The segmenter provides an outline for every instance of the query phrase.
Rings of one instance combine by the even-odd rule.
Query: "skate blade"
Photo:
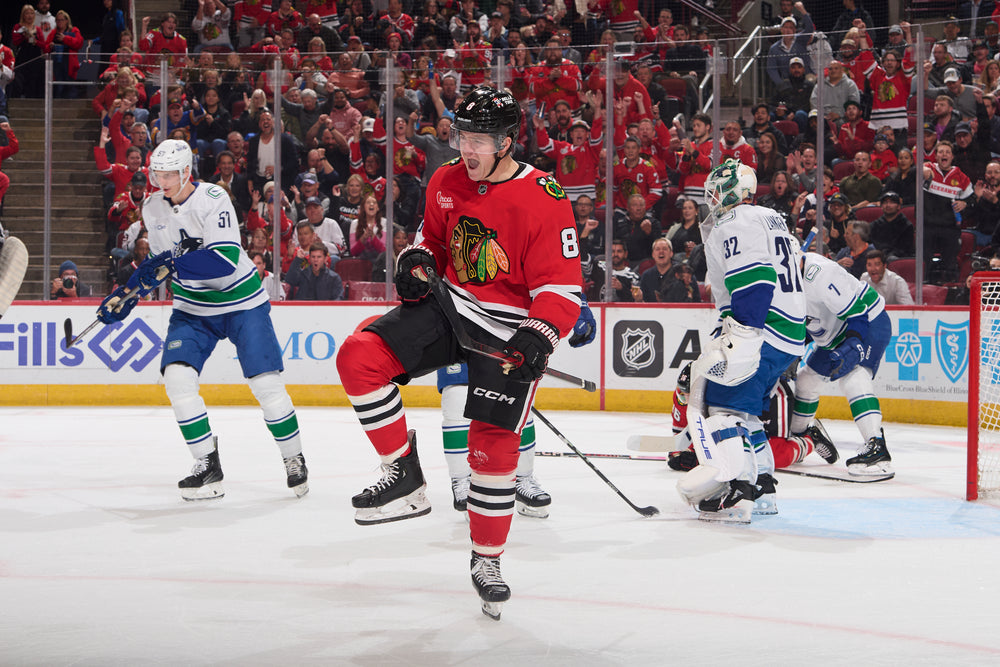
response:
[[[891,461],[867,465],[857,464],[847,466],[848,473],[854,476],[880,476],[894,474],[894,472]]]
[[[195,501],[216,499],[224,497],[224,491],[221,482],[215,482],[195,488],[180,488],[181,497],[186,501]]]
[[[548,506],[534,507],[517,500],[516,505],[517,513],[525,517],[545,519],[549,516]]]
[[[300,498],[307,494],[309,490],[308,482],[303,482],[293,487],[290,487],[293,492],[295,493],[296,497]]]
[[[753,511],[753,505],[748,501],[742,501],[730,508],[724,508],[716,512],[704,511],[698,511],[698,519],[702,521],[719,523],[736,524],[750,524]]]
[[[396,521],[419,517],[430,513],[431,506],[423,491],[425,487],[421,488],[405,497],[395,500],[378,507],[356,509],[355,522],[360,525],[371,525]]]
[[[778,511],[774,494],[768,494],[756,499],[752,513],[754,515],[760,515],[764,516],[777,515]]]
[[[503,602],[494,602],[482,601],[482,613],[495,621],[499,621],[501,617]]]

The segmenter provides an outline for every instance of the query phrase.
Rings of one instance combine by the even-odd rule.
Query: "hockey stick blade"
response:
[[[530,411],[541,421],[578,457],[582,460],[620,497],[633,509],[641,515],[645,517],[655,516],[661,512],[655,506],[640,507],[635,504],[606,477],[589,459],[586,455],[581,452],[541,413],[533,405]]]
[[[461,319],[450,293],[443,281],[434,271],[428,271],[426,277],[432,293],[440,306],[453,330],[460,346],[467,351],[502,361],[506,360],[507,356],[497,349],[487,344],[473,340],[461,323]],[[596,392],[596,383],[550,367],[545,369],[545,374],[579,387],[589,392]]]
[[[777,468],[776,472],[799,476],[806,477],[851,483],[862,483],[862,484],[886,481],[894,478],[895,473],[887,473],[876,475],[852,475],[845,470],[838,468],[830,468],[828,472],[817,472],[812,470],[808,467],[796,466],[785,468]],[[822,469],[819,465],[813,467]]]

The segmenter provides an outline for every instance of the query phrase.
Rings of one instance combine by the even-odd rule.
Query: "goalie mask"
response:
[[[705,199],[713,215],[717,216],[722,214],[739,204],[756,193],[757,183],[756,174],[750,166],[742,164],[739,160],[729,158],[711,171],[705,183]]]
[[[190,146],[186,141],[168,139],[164,141],[154,150],[150,159],[149,170],[149,180],[154,187],[163,188],[155,174],[159,171],[177,171],[180,177],[180,189],[183,189],[190,180],[192,171],[193,157]]]

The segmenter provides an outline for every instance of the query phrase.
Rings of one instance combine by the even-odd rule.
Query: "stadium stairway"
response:
[[[62,262],[70,258],[77,264],[80,278],[91,287],[95,296],[104,296],[108,287],[107,272],[109,264],[105,249],[104,214],[101,193],[102,178],[97,169],[93,156],[93,148],[97,145],[99,125],[88,98],[79,100],[56,100],[53,109],[53,152],[51,215],[51,266],[43,267],[44,164],[45,154],[44,99],[9,99],[10,124],[19,141],[19,153],[4,161],[3,169],[12,181],[4,202],[3,218],[6,229],[24,242],[30,253],[29,266],[18,299],[43,299]]]

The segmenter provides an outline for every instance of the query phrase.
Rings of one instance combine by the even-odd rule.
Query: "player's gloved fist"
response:
[[[590,343],[595,339],[596,333],[596,321],[585,297],[581,301],[581,310],[579,318],[568,341],[571,347],[576,348],[584,346]]]
[[[139,299],[126,299],[129,293],[124,286],[120,286],[107,297],[102,302],[97,312],[97,319],[106,324],[110,324],[124,320],[136,305]]]
[[[830,380],[836,380],[842,378],[856,368],[864,357],[865,350],[862,342],[858,337],[849,335],[830,355],[830,361],[831,367]]]
[[[150,292],[168,275],[173,271],[173,261],[172,252],[168,250],[155,256],[147,258],[137,269],[129,281],[130,288],[140,288],[140,296],[144,296]]]
[[[398,295],[403,301],[410,302],[419,301],[427,296],[430,286],[427,279],[429,272],[435,270],[436,264],[432,255],[421,247],[411,246],[401,252],[397,261],[397,268],[394,280]]]
[[[502,363],[505,374],[512,379],[523,382],[532,382],[542,377],[546,368],[549,355],[553,352],[559,340],[558,329],[540,319],[530,318],[524,320],[504,348],[503,352],[506,358]]]

